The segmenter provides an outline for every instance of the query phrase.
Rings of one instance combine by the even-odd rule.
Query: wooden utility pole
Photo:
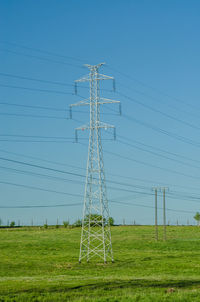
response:
[[[165,192],[166,188],[164,186],[163,191],[163,239],[166,240],[166,214],[165,199]]]
[[[154,190],[155,194],[155,239],[158,240],[158,226],[157,215],[158,217],[157,212],[158,208],[157,205],[157,201],[158,191],[163,193],[163,240],[166,240],[166,205],[165,198],[166,190],[168,190],[168,188],[164,187],[163,188],[157,187],[153,187],[152,189]]]
[[[159,188],[155,187],[153,189],[155,192],[155,238],[157,242],[158,240],[158,228],[157,213],[157,193],[158,189]]]

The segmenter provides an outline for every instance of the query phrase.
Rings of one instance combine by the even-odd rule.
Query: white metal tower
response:
[[[90,105],[90,122],[88,125],[84,125],[76,129],[76,140],[77,138],[77,130],[82,130],[89,129],[89,139],[88,156],[86,178],[82,224],[79,261],[80,262],[84,259],[88,261],[93,257],[100,257],[105,263],[109,260],[114,261],[112,248],[109,215],[108,203],[106,190],[106,186],[101,138],[101,129],[113,128],[114,134],[115,139],[115,127],[100,121],[100,105],[115,103],[119,103],[121,102],[100,97],[100,80],[113,80],[113,89],[114,87],[114,78],[99,73],[99,68],[105,63],[101,63],[97,65],[86,65],[90,71],[89,75],[85,76],[80,79],[75,81],[75,92],[77,89],[77,83],[86,81],[90,83],[90,98],[79,102],[75,104],[70,105],[70,113],[73,106],[81,106]]]

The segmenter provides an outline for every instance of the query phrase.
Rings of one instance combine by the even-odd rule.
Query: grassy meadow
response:
[[[0,301],[22,301],[26,302],[33,301],[103,301],[150,301],[154,302],[163,301],[180,302],[200,301],[200,228],[193,226],[167,226],[167,242],[162,241],[162,228],[159,229],[160,241],[154,242],[154,228],[150,226],[114,226],[112,230],[112,238],[115,262],[106,264],[99,262],[84,263],[78,264],[80,233],[80,228],[51,228],[47,229],[36,227],[0,229]]]

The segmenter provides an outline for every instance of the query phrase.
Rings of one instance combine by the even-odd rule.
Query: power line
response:
[[[83,204],[81,203],[73,203],[71,204],[65,204],[47,205],[32,205],[14,206],[0,206],[1,209],[5,209],[22,208],[51,208],[60,207],[75,206],[79,206]],[[133,206],[144,208],[148,208],[153,209],[155,208],[153,206],[141,204],[133,203],[122,202],[113,200],[108,200],[112,203],[124,205]],[[181,210],[176,209],[166,208],[166,210],[174,212],[183,213],[190,213],[194,214],[195,211],[191,211]],[[160,207],[157,209],[161,210],[164,209]]]
[[[84,182],[83,181],[71,180],[73,179],[68,179],[61,177],[49,175],[36,172],[29,171],[20,169],[12,168],[10,167],[0,166],[0,169],[5,169],[3,170],[10,171],[16,173],[24,174],[25,175],[39,177],[47,179],[60,181],[67,182],[72,182],[78,184],[84,184]]]
[[[84,168],[69,164],[65,163],[57,162],[58,161],[53,161],[45,159],[43,159],[39,157],[27,155],[23,153],[14,152],[1,149],[0,148],[0,152],[6,153],[7,154],[11,154],[17,156],[28,158],[35,160],[36,160],[52,164],[63,166],[67,166],[73,168],[80,169],[85,171],[85,169]]]
[[[13,152],[1,149],[0,148],[0,152],[6,153],[7,154],[11,154],[17,156],[19,156],[32,159],[37,160],[44,162],[45,162],[56,165],[66,166],[77,169],[86,170],[82,167],[80,167],[78,166],[65,163],[58,162],[56,161],[52,161],[33,156],[29,156],[25,154]],[[158,181],[153,180],[151,181],[138,178],[134,177],[123,176],[118,174],[108,173],[110,175],[115,177],[119,177],[125,179],[129,179],[133,180],[134,179],[138,181],[143,181],[141,182],[150,183],[152,187],[152,183],[158,183]],[[197,190],[197,188],[189,187],[185,186],[181,186],[175,185],[176,186],[178,187],[191,189],[193,190]],[[173,186],[174,186],[173,184],[168,184],[166,185]],[[81,145],[86,146],[85,144],[81,143],[80,143]],[[140,188],[144,188],[146,187],[141,187],[140,185]],[[119,183],[118,181],[117,183]],[[84,178],[84,175],[83,176]],[[163,184],[164,186],[164,183]],[[149,187],[148,188],[149,190]]]
[[[50,205],[32,205],[14,206],[0,206],[1,209],[5,209],[22,208],[47,208],[58,207],[75,206],[83,204],[81,203],[71,203],[73,204],[68,204]],[[145,208],[150,208],[154,209],[154,207],[149,205],[146,205],[138,203],[132,203],[122,202],[110,199],[109,201],[113,203],[115,203],[125,205],[135,206]],[[167,208],[166,210],[175,212],[184,213],[193,213],[196,211],[190,211],[182,210]],[[20,184],[11,184],[17,186]],[[157,208],[161,210],[164,208],[159,207],[161,208]],[[31,187],[32,189],[34,188],[32,187]],[[27,187],[29,187],[28,185]]]
[[[168,156],[161,154],[155,152],[144,148],[143,147],[139,147],[135,145],[134,145],[131,143],[123,142],[123,141],[118,139],[118,142],[125,145],[130,147],[133,148],[149,153],[156,156],[170,160],[179,164],[180,164],[191,167],[198,169],[200,168],[199,166],[194,165],[184,162],[183,161],[168,157]],[[125,139],[121,136],[117,135],[120,137],[122,137],[122,139]]]
[[[190,161],[194,162],[195,163],[200,163],[200,161],[199,160],[190,158],[174,152],[164,150],[160,148],[147,144],[140,142],[136,140],[134,140],[131,138],[130,138],[123,136],[118,135],[118,137],[120,137],[127,141],[130,141],[143,146],[159,151],[163,153],[164,153],[180,158]]]
[[[0,112],[0,115],[5,116],[12,116],[19,117],[34,118],[43,118],[50,119],[65,120],[69,120],[69,118],[67,116],[65,117],[50,116],[46,115],[42,115],[28,114],[14,113],[4,112]]]
[[[83,204],[81,203],[75,203],[71,204],[63,204],[47,205],[33,205],[27,206],[29,205],[19,206],[0,206],[1,209],[18,209],[33,208],[53,208],[58,207],[79,206]]]
[[[127,118],[129,120],[133,121],[151,129],[155,131],[157,131],[168,136],[173,137],[173,138],[185,143],[193,145],[197,147],[200,147],[200,143],[198,142],[196,142],[183,136],[178,135],[172,132],[167,131],[158,127],[152,125],[148,123],[140,121],[132,117],[127,115],[128,114],[123,114],[123,117]],[[0,86],[13,88],[29,90],[36,91],[45,92],[56,93],[65,94],[69,94],[73,95],[73,93],[59,91],[42,89],[29,88],[27,87],[13,86],[0,84]],[[15,114],[3,113],[1,114],[8,115],[13,115]],[[31,117],[30,115],[29,117]],[[55,118],[57,118],[56,116]]]
[[[0,102],[0,105],[5,105],[7,106],[20,107],[34,109],[44,110],[57,111],[62,112],[66,112],[70,111],[68,109],[60,108],[51,107],[41,106],[30,105],[22,104],[14,103],[4,102]]]
[[[4,102],[0,102],[0,105],[3,105],[16,107],[33,109],[46,110],[59,112],[68,113],[69,116],[70,111],[67,109],[56,108],[43,106],[38,106],[30,105],[20,104]],[[11,113],[3,112],[5,113],[0,113],[0,114],[5,115],[17,116],[32,117],[40,117],[40,115],[25,114]],[[79,113],[88,114],[88,112],[79,110],[75,110],[75,113]],[[107,113],[103,112],[103,115],[112,115],[116,116],[118,114]],[[60,119],[64,119],[61,117],[51,117],[53,118]],[[75,119],[71,118],[69,118],[73,120]],[[68,116],[67,119],[69,119]],[[41,117],[43,117],[42,115]]]
[[[34,172],[7,167],[3,166],[0,166],[0,169],[3,169],[17,173],[19,173],[32,176],[40,177],[48,179],[58,180],[59,181],[70,182],[83,185],[85,183],[82,181],[78,181],[70,179],[43,174]],[[172,191],[172,193],[169,193],[169,198],[176,199],[186,200],[190,199],[191,201],[200,202],[200,196],[186,195],[184,195],[189,193],[182,192]],[[108,186],[108,188],[113,190],[129,192],[138,194],[152,196],[153,194],[148,192],[144,192],[132,190],[128,190],[123,188],[115,187]],[[149,187],[140,186],[132,184],[117,182],[110,180],[109,183],[111,183],[123,186],[133,187],[138,189],[148,190],[149,192]],[[33,187],[30,188],[33,189]]]
[[[72,182],[78,184],[84,184],[84,182],[82,181],[78,181],[55,176],[48,175],[40,173],[32,172],[24,170],[13,168],[2,166],[0,166],[0,169],[2,169],[14,172],[32,176],[41,177],[45,178],[50,179],[67,182]],[[121,186],[131,187],[132,189],[133,187],[138,189],[149,190],[149,187],[140,186],[132,184],[122,183],[124,182],[118,182],[110,180],[108,180],[109,183],[116,184],[118,185],[118,187],[114,187],[108,186],[108,188],[113,190],[129,192],[138,194],[139,193],[145,195],[149,195],[149,193],[138,191],[128,189],[120,188],[119,188],[119,184]]]
[[[37,59],[42,61],[51,62],[53,63],[65,65],[78,68],[80,69],[84,68],[79,65],[71,64],[73,63],[68,63],[64,61],[60,61],[51,59],[50,58],[42,57],[36,55],[32,55],[18,52],[19,51],[15,51],[7,49],[0,49],[1,52],[5,52],[17,55],[26,57],[31,58]]]
[[[154,209],[154,206],[144,205],[133,203],[122,202],[110,200],[110,202],[116,203],[124,205],[128,205],[141,207]],[[185,213],[190,213],[194,214],[195,211],[191,211],[181,210],[176,209],[166,208],[166,210],[174,212]],[[163,210],[163,208],[159,207],[156,209]]]
[[[65,86],[72,87],[74,88],[74,85],[64,82],[61,82],[49,80],[40,79],[31,77],[18,75],[5,73],[0,72],[0,76],[11,78],[15,78],[16,79],[32,81],[46,84],[50,84],[62,86],[67,87]],[[80,88],[83,88],[88,89],[88,87],[84,86],[81,85]],[[109,91],[111,90],[106,90]]]
[[[136,89],[131,86],[131,89],[130,86],[127,86],[121,83],[117,84],[124,87],[127,88],[131,91],[137,92],[136,93],[144,96],[154,100],[160,104],[161,102],[160,103],[160,98],[158,99],[154,97],[153,96]],[[190,112],[183,110],[182,106],[180,109],[180,105],[178,108],[175,106],[171,104],[164,102],[166,103],[161,103],[168,107],[173,109],[177,110],[180,115],[180,111],[181,112],[187,115],[187,116],[190,115],[197,118],[198,117],[199,119],[199,114],[192,112]]]
[[[152,111],[168,118],[182,124],[194,129],[199,130],[200,130],[200,127],[186,121],[182,120],[179,118],[173,116],[167,113],[163,112],[162,111],[147,104],[143,103],[143,102],[136,99],[132,97],[130,97],[122,93],[117,91],[118,94],[124,97],[130,101],[131,101],[140,105]]]
[[[163,129],[146,122],[144,122],[133,117],[129,115],[125,114],[124,114],[121,116],[133,122],[141,125],[147,128],[155,131],[170,137],[174,139],[178,140],[187,144],[192,145],[196,147],[200,148],[200,142],[197,142],[188,138],[174,133]],[[112,111],[116,112],[117,111],[113,110]],[[108,109],[111,110],[110,108]]]
[[[34,135],[25,135],[9,134],[0,134],[0,137],[16,137],[31,138],[37,138],[52,139],[58,139],[58,140],[62,139],[67,140],[71,140],[75,138],[71,137],[66,137],[62,136],[60,137],[54,136],[50,136]]]
[[[0,84],[1,87],[9,88],[18,89],[26,90],[31,91],[41,92],[48,93],[62,94],[65,95],[74,95],[74,94],[70,92],[66,92],[62,91],[54,90],[43,89],[33,88],[21,86],[10,85]]]
[[[13,183],[4,181],[0,181],[0,184],[9,185],[17,187],[21,187],[30,189],[42,191],[52,193],[65,195],[77,197],[82,197],[82,195],[78,194],[71,193],[59,191],[47,189],[35,186],[31,186],[22,184]]]
[[[84,177],[85,179],[85,176],[80,174],[67,171],[57,169],[43,166],[29,163],[22,161],[15,160],[7,158],[0,157],[0,161],[1,160],[14,163],[23,165],[32,167],[37,168],[38,168],[51,171],[54,172],[58,172],[63,174],[67,174],[75,176]]]
[[[105,150],[105,152],[111,155],[131,161],[147,166],[162,170],[179,175],[186,177],[188,177],[194,179],[198,179],[199,181],[200,177],[198,177],[191,175],[180,172],[175,171],[177,170],[173,170],[166,168],[165,168],[158,166],[142,161],[138,160],[125,156],[123,156],[119,154]]]
[[[57,53],[42,50],[38,49],[15,44],[16,43],[4,42],[0,42],[1,43],[12,45],[22,48],[48,54],[60,57],[72,59],[80,61],[84,62],[82,61],[84,60],[76,59],[76,58],[63,55],[55,54]],[[112,69],[129,79],[133,79],[138,82],[144,86],[150,87],[151,89],[156,90],[160,93],[170,98],[172,98],[179,102],[183,103],[190,107],[192,105],[185,102],[184,102],[177,98],[168,95],[168,94],[164,93],[159,90],[152,87],[143,83],[143,82],[136,79],[117,70],[110,67]],[[177,118],[175,118],[156,109],[132,98],[132,100],[136,102],[145,107],[155,111],[159,113],[182,123],[184,123],[191,127],[199,129],[200,127],[195,126],[189,123],[183,121]],[[10,74],[0,73],[0,75],[13,77],[17,78],[30,80],[43,82],[45,83],[49,83],[58,85],[71,86],[70,84],[51,81],[43,80],[36,79],[27,77],[11,75]],[[53,60],[41,57],[26,54],[13,51],[6,49],[0,51],[5,51],[16,54],[21,55],[27,56],[32,58],[36,58],[53,62],[57,63],[66,64],[68,65],[77,67],[82,68],[81,66],[75,65],[69,63],[57,61],[53,61]],[[128,97],[124,95],[127,99]],[[84,87],[82,88],[86,88],[88,87]]]
[[[58,143],[60,144],[65,143],[63,144],[70,143],[77,143],[74,141],[68,141],[64,140],[66,141],[62,140],[58,141],[59,140],[30,140],[14,139],[0,139],[1,142],[17,143],[55,143],[53,144]]]
[[[62,194],[66,195],[82,197],[82,195],[69,193],[65,192],[58,191],[46,189],[40,187],[30,186],[22,184],[18,184],[14,183],[0,181],[1,184],[11,185],[19,187],[22,187],[30,189],[43,191],[53,193]],[[13,170],[19,172],[24,172],[27,174],[39,176],[44,176],[48,178],[50,178],[67,181],[72,181],[72,182],[81,184],[84,182],[79,182],[72,180],[60,178],[42,174],[37,173],[33,172],[26,171],[10,168],[0,166],[0,168],[6,169],[9,170]],[[186,195],[177,195],[177,193],[174,197],[172,193],[172,196],[168,196],[174,199],[177,199],[177,196],[179,196],[183,199],[181,196],[186,197],[187,197],[192,201],[200,202],[200,196],[198,197],[190,195],[184,196]],[[153,195],[152,193],[148,193],[139,191],[127,190],[126,189],[109,187],[110,188],[115,190],[126,191],[149,196]],[[126,185],[134,187],[134,185],[121,183],[117,182],[112,182],[121,185]]]
[[[61,54],[60,54],[53,52],[33,47],[29,47],[15,43],[3,41],[0,41],[1,44],[4,44],[14,46],[20,48],[29,50],[41,53],[43,53],[53,56],[64,58],[71,59],[77,61],[86,63],[84,62],[87,61],[79,58],[76,58],[74,57]]]
[[[68,174],[73,176],[77,176],[83,178],[85,178],[85,175],[77,173],[67,171],[63,170],[56,169],[44,166],[38,165],[20,161],[15,160],[11,159],[5,158],[0,157],[0,161],[1,160],[5,161],[19,164],[32,167],[37,168],[48,170],[53,172],[57,172],[65,174]],[[119,185],[125,185],[127,186],[127,184],[122,183],[113,181],[108,181],[108,182]],[[137,193],[136,191],[132,191],[123,189],[125,191]],[[130,184],[129,183],[128,186],[133,186]],[[116,189],[120,189],[118,188],[113,188]],[[122,190],[121,188],[120,190]]]
[[[173,110],[175,109],[180,115],[180,111],[181,112],[187,115],[187,116],[190,115],[193,117],[199,118],[199,114],[193,112],[185,111],[181,106],[181,109],[179,105],[178,109],[176,105],[175,107],[173,103],[173,105],[168,102],[163,103],[160,101],[160,97],[159,99],[154,96],[150,95],[149,94],[134,88],[131,86],[132,87],[122,84],[123,83],[118,83],[118,85],[124,87],[128,89],[132,92],[134,91],[135,92],[140,95],[147,97],[155,101],[160,104],[163,104],[168,107],[173,109]],[[199,109],[200,111],[200,108]]]
[[[66,86],[73,87],[73,85],[71,84],[66,83],[62,82],[60,82],[48,80],[39,79],[25,76],[16,75],[5,73],[0,72],[0,76],[12,78],[16,78],[17,79],[33,81],[47,84],[51,84],[58,85],[66,87]],[[87,88],[88,87],[80,86],[83,88]]]
[[[199,179],[199,177],[196,177],[192,175],[190,175],[172,170],[166,168],[160,167],[134,159],[131,158],[126,156],[123,156],[119,154],[112,152],[104,150],[105,153],[109,153],[108,154],[117,156],[127,160],[133,161],[138,163],[141,164],[154,167],[155,168],[157,168],[161,170],[165,170],[172,173],[179,174],[186,177],[194,178]],[[167,184],[159,181],[152,180],[152,181],[141,179],[142,178],[124,176],[118,174],[108,173],[110,175],[115,176],[126,179],[130,179],[133,180],[133,179],[144,182],[150,183],[152,187],[152,183],[159,183],[165,185]],[[187,188],[193,190],[199,190],[199,189],[192,187],[170,184],[169,183],[166,185],[174,187],[173,186],[184,188]],[[80,143],[81,145],[86,146],[86,144]]]
[[[84,62],[81,58],[81,60],[76,58],[64,55],[57,54],[53,52],[46,51],[37,48],[33,48],[24,46],[9,42],[0,42],[1,43],[16,46],[22,48],[39,52],[48,54],[59,57],[71,59]],[[185,104],[191,108],[191,104],[186,103],[179,99],[168,95],[168,94],[162,92],[156,88],[152,87],[148,85],[143,82],[131,77],[131,76],[124,73],[116,69],[109,66],[108,67],[110,68],[129,79],[134,80],[138,82],[144,86],[149,87],[154,90],[155,90],[164,95],[177,101]],[[68,65],[77,67],[82,68],[81,66],[75,65],[69,63],[57,61],[41,57],[30,55],[29,55],[6,49],[0,49],[0,51],[5,51],[16,54],[21,55],[27,56],[29,57],[36,58],[53,62],[57,63],[66,64]],[[18,76],[2,73],[0,73],[0,75],[9,76],[24,79],[37,81],[55,84],[62,85],[73,86],[65,83],[61,83],[52,81],[41,80],[25,77]],[[148,106],[136,100],[133,100],[143,105],[144,105],[150,109],[151,109],[155,110],[161,114],[164,114],[170,118],[177,119],[160,111],[154,108],[149,108],[152,106]],[[193,127],[191,124],[186,122],[189,126]],[[185,122],[178,119],[181,123]],[[82,88],[86,88],[88,87],[84,87]],[[195,109],[197,108],[196,106]]]
[[[191,103],[188,103],[180,99],[181,98],[174,97],[164,92],[159,89],[147,84],[142,81],[132,77],[132,76],[129,75],[116,69],[117,68],[110,67],[112,66],[107,65],[107,67],[114,71],[115,71],[123,76],[139,83],[143,86],[147,87],[153,90],[158,92],[158,93],[176,101],[176,102],[184,104],[190,108],[192,107],[199,110],[200,108],[197,107],[192,105]]]
[[[67,87],[65,86],[72,87],[74,90],[74,85],[65,82],[61,82],[49,80],[40,79],[31,77],[18,75],[5,73],[0,72],[0,76],[11,78],[15,78],[16,79],[32,81],[46,84],[50,84],[62,86]],[[88,88],[87,86],[80,85],[79,88],[89,89]],[[111,90],[107,89],[101,89],[104,91],[111,92]]]

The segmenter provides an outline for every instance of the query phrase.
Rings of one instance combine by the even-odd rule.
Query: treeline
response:
[[[91,216],[87,215],[85,220],[84,221],[85,226],[90,224],[91,227],[99,226],[103,226],[102,225],[103,222],[104,226],[108,225],[113,226],[114,224],[114,218],[112,217],[110,217],[108,221],[104,218],[102,221],[102,216],[100,215],[93,214],[89,215]],[[46,229],[49,227],[53,227],[57,228],[61,227],[68,228],[81,227],[82,225],[82,221],[81,219],[77,219],[74,223],[70,224],[69,220],[66,220],[61,224],[58,223],[58,218],[55,225],[49,225],[47,219],[43,225],[40,225],[40,227],[44,227]],[[8,222],[10,221],[7,221],[7,224],[4,225],[2,222],[2,219],[0,219],[0,228],[14,228],[23,227],[26,225],[20,224],[20,222],[19,220],[17,225],[15,221]],[[29,224],[27,227],[33,227],[35,226],[32,219],[30,226]]]

